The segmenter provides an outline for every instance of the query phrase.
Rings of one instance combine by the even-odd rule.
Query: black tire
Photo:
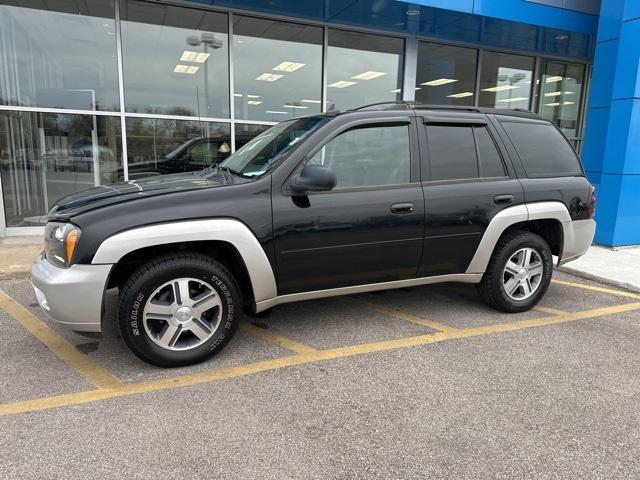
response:
[[[544,296],[549,286],[553,271],[553,259],[551,249],[545,240],[538,235],[528,231],[517,231],[503,236],[497,244],[481,281],[478,285],[478,290],[483,301],[490,306],[503,312],[512,313],[527,311],[534,307]],[[505,290],[504,281],[504,270],[507,263],[514,254],[524,248],[532,248],[540,257],[543,270],[542,277],[537,288],[531,296],[522,300],[517,300],[510,297]]]
[[[140,266],[130,277],[120,292],[119,315],[119,326],[122,337],[132,352],[146,362],[162,367],[178,367],[202,362],[222,350],[232,337],[238,327],[242,314],[242,305],[238,287],[233,277],[225,267],[208,256],[197,253],[180,253],[160,256]],[[212,336],[202,344],[183,350],[170,350],[159,345],[150,336],[144,324],[143,312],[149,298],[159,287],[168,282],[183,277],[204,281],[219,297],[220,306],[216,312],[216,318],[220,318],[217,327],[210,330]]]

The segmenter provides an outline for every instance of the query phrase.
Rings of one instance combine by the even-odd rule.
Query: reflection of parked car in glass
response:
[[[151,176],[200,170],[223,161],[230,154],[230,147],[227,138],[198,137],[187,141],[159,159],[154,159],[138,161],[129,161],[128,167],[129,173],[129,179],[133,180]],[[118,181],[124,178],[122,165],[118,170]]]

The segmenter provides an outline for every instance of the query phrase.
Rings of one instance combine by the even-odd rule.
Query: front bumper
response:
[[[46,314],[56,321],[76,331],[89,332],[100,332],[104,293],[112,265],[74,265],[66,269],[55,266],[45,259],[44,254],[40,254],[33,263],[31,269],[32,284],[39,304]]]
[[[585,254],[593,242],[596,226],[596,222],[592,219],[587,219],[568,222],[563,223],[564,243],[563,251],[558,265],[563,265],[580,257]]]

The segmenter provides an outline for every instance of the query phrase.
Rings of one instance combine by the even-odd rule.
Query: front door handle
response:
[[[390,206],[390,209],[391,213],[398,214],[402,214],[411,213],[414,211],[415,207],[414,203],[398,203]]]
[[[498,195],[494,197],[494,203],[499,204],[509,204],[513,202],[514,200],[514,195],[508,194],[504,194],[506,195]]]

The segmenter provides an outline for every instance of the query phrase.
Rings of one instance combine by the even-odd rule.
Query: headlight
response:
[[[67,268],[72,264],[73,257],[80,235],[80,229],[70,223],[48,222],[45,228],[45,255],[48,260],[55,265],[60,267]]]

